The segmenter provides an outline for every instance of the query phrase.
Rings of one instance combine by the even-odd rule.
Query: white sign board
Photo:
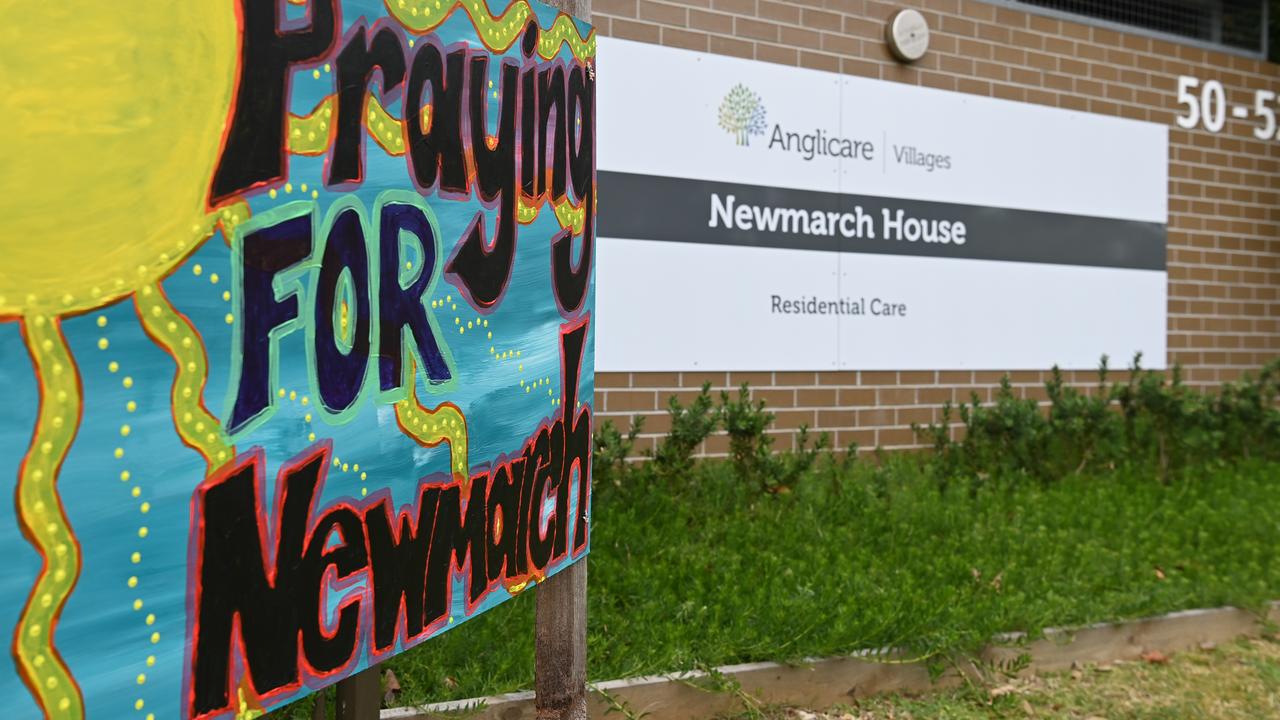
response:
[[[598,98],[599,219],[597,368],[601,371],[749,370],[1090,368],[1105,354],[1121,362],[1142,350],[1149,366],[1163,366],[1166,347],[1167,128],[1154,124],[611,39],[599,40],[599,71],[608,75]]]

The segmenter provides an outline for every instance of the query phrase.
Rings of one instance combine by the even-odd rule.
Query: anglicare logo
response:
[[[751,135],[764,135],[766,130],[766,110],[758,94],[739,82],[732,88],[724,98],[719,109],[719,126],[734,137],[737,145],[747,146]]]
[[[719,105],[718,120],[719,127],[732,136],[738,146],[750,146],[750,136],[768,136],[766,149],[798,154],[804,161],[810,161],[817,157],[826,156],[871,162],[877,157],[877,147],[873,140],[846,137],[819,127],[812,130],[793,131],[776,122],[769,126],[764,105],[760,95],[740,82],[731,88]]]

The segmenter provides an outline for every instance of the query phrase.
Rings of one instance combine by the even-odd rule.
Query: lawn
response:
[[[1229,605],[1258,610],[1280,595],[1280,360],[1252,377],[1205,394],[1184,387],[1179,374],[1141,370],[1137,357],[1124,377],[1111,383],[1104,358],[1096,387],[1085,390],[1065,385],[1057,374],[1046,385],[1047,405],[1018,395],[1006,381],[991,403],[955,406],[959,427],[944,422],[917,429],[930,451],[910,454],[833,453],[812,436],[779,453],[768,430],[774,418],[747,389],[715,399],[705,392],[685,406],[672,399],[670,431],[647,463],[633,464],[630,436],[606,425],[596,429],[588,623],[589,678],[596,681],[762,660],[783,661],[894,647],[938,667],[978,650],[998,633],[1129,619],[1185,609]],[[385,663],[401,684],[397,704],[418,704],[529,689],[533,679],[533,594],[527,593]],[[729,434],[730,460],[697,460],[695,454],[710,432]],[[304,700],[288,712],[301,716],[310,702]]]
[[[1031,483],[939,490],[918,458],[902,457],[811,473],[788,494],[769,494],[737,481],[729,464],[703,462],[679,486],[598,487],[595,499],[589,597],[589,675],[599,680],[757,660],[784,660],[892,646],[942,661],[950,654],[973,651],[998,632],[1132,618],[1188,608],[1233,605],[1256,608],[1280,595],[1280,464],[1256,460],[1208,466],[1165,484],[1138,470],[1118,470],[1102,476],[1073,476],[1047,486]],[[533,597],[525,595],[390,661],[403,688],[400,703],[419,703],[527,689],[533,684]]]

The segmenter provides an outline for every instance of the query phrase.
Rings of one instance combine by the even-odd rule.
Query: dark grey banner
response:
[[[599,235],[604,237],[794,249],[1025,262],[1154,270],[1166,269],[1166,226],[1158,223],[925,201],[810,191],[603,171],[599,173]]]

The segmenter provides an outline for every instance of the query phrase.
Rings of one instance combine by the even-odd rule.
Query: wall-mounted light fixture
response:
[[[886,40],[893,55],[901,62],[910,63],[920,59],[926,53],[929,43],[929,30],[927,22],[921,13],[913,9],[905,9],[897,12],[891,17],[886,28]]]

